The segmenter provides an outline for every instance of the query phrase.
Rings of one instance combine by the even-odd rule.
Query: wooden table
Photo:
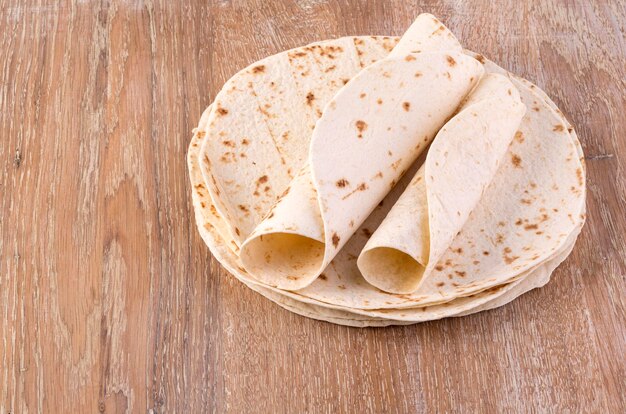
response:
[[[620,1],[359,1],[338,0],[173,2],[169,1],[36,1],[4,0],[0,6],[0,390],[0,413],[191,412],[622,412],[626,409],[626,262],[626,97],[626,6]],[[577,127],[586,155],[588,170],[588,221],[572,255],[556,272],[547,287],[529,293],[503,308],[467,317],[385,329],[353,329],[292,315],[242,286],[213,260],[195,228],[185,161],[187,145],[201,113],[231,74],[257,59],[307,42],[351,34],[400,34],[422,10],[439,16],[467,47],[536,82],[549,93]]]

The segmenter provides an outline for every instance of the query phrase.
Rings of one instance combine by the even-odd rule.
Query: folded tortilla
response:
[[[476,60],[461,53],[461,46],[448,30],[430,16],[419,17],[389,56],[365,68],[347,83],[327,105],[312,134],[308,164],[301,169],[283,195],[272,207],[269,213],[242,245],[241,258],[246,270],[259,280],[282,289],[296,290],[308,286],[317,278],[377,205],[394,186],[478,82],[483,73],[482,65]]]

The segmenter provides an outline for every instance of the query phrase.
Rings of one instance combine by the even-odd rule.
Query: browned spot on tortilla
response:
[[[363,182],[364,183],[359,184],[357,187],[357,191],[364,191],[368,189],[368,185],[367,184]]]
[[[506,264],[510,264],[512,263],[520,257],[518,256],[508,256],[506,253],[505,255],[504,253],[503,258]]]
[[[520,168],[521,164],[521,158],[519,155],[512,153],[511,156],[511,161],[515,168]]]
[[[243,145],[248,145],[249,143],[249,142],[245,137],[244,140],[243,138],[241,142],[242,144]]]
[[[523,134],[522,131],[517,131],[515,134],[514,138],[517,142],[522,143],[524,142],[524,138],[525,139]]]
[[[265,66],[263,65],[259,65],[252,68],[252,73],[256,73],[255,74],[264,72],[265,70]]]
[[[336,184],[337,187],[342,188],[343,188],[350,184],[349,183],[348,181],[344,179],[341,179],[337,181]]]
[[[370,238],[372,236],[372,232],[368,229],[367,228],[363,228],[362,231],[364,235],[368,238]]]
[[[444,74],[444,76],[448,78],[449,79],[451,79],[451,75],[450,73],[446,71]]]
[[[507,90],[508,95],[512,95],[512,90],[510,89]]]
[[[577,178],[578,180],[579,186],[583,186],[583,180],[582,169],[580,168],[579,167],[576,171]]]
[[[488,256],[490,253],[487,251],[483,251],[483,255]]]
[[[206,207],[206,204],[204,202],[200,202],[201,207],[204,208]]]
[[[256,181],[260,184],[266,183],[268,180],[268,176],[266,175],[262,175],[264,176],[258,177],[260,178]]]
[[[272,210],[269,215],[268,214],[267,219],[272,219],[270,218],[274,217],[274,213]]]
[[[500,221],[499,223],[498,221],[498,226],[503,227],[504,227],[506,223],[502,221]]]
[[[553,131],[557,132],[561,132],[565,130],[565,128],[562,124],[561,124],[554,125],[553,130]]]
[[[485,57],[479,54],[476,56],[476,60],[477,60],[482,64],[486,63],[485,62]]]
[[[465,277],[466,273],[465,271],[455,271],[456,274],[461,277]]]
[[[471,263],[475,264],[473,265],[477,265],[481,262],[479,260],[475,260]]]
[[[217,113],[221,116],[227,115],[230,112],[226,109],[221,107],[218,107],[216,110]]]
[[[424,75],[422,73],[418,71],[419,72],[417,72],[413,75],[416,77],[420,77]]]
[[[529,184],[532,189],[533,187],[533,189],[537,187],[537,184],[533,182],[530,182]]]
[[[519,225],[518,226],[522,224],[522,219],[520,218],[518,218],[515,223],[515,225]]]
[[[235,232],[238,236],[240,235],[240,231],[239,228],[235,227]]]
[[[443,269],[443,266],[441,265],[436,265],[435,268],[435,270],[440,271],[444,270]]]
[[[346,288],[346,286],[344,285],[338,285],[337,287],[342,290],[345,290]]]
[[[242,211],[245,212],[249,212],[248,206],[247,208],[245,205],[240,204],[239,206],[238,204],[238,208]]]
[[[385,71],[386,72],[383,72],[382,76],[386,78],[391,78],[391,74],[390,73]]]
[[[201,130],[199,131],[198,131],[196,135],[197,135],[197,137],[201,139],[202,138],[206,135],[206,132]]]
[[[349,225],[349,227],[352,227],[350,228],[354,227],[354,220],[350,220]]]
[[[445,282],[439,282],[435,285],[438,287],[443,287],[445,284]]]
[[[337,247],[340,241],[340,238],[335,232],[332,237],[332,242],[335,248]]]
[[[463,253],[463,249],[460,247],[456,249],[453,249],[453,253],[454,252],[458,254],[462,254]]]
[[[333,65],[326,68],[324,72],[327,73],[332,71],[336,69],[336,65]]]
[[[452,67],[456,65],[457,63],[453,57],[448,55],[447,54],[446,58],[448,65]]]
[[[229,140],[222,141],[223,145],[230,147],[235,147],[235,143],[234,142]]]
[[[404,110],[408,112],[410,109],[410,102],[403,102],[403,104],[402,105]]]
[[[313,101],[315,100],[315,96],[314,96],[313,92],[308,92],[308,94],[306,96],[306,101],[307,105],[311,106]]]
[[[194,186],[196,189],[200,189],[204,188],[204,184],[200,183]]]
[[[496,236],[496,244],[498,244],[502,243],[504,239],[504,235],[503,235],[499,233],[497,233]]]
[[[417,59],[411,54],[409,54],[405,56],[405,61],[412,61]]]
[[[358,132],[358,138],[362,138],[362,132],[366,130],[368,126],[367,123],[361,120],[357,120],[355,124]]]
[[[529,225],[525,225],[524,228],[526,230],[534,230],[538,229],[538,225],[536,224],[527,224]]]
[[[344,85],[348,83],[350,79],[345,78],[347,79],[342,79],[342,81]]]
[[[529,205],[532,204],[532,200],[528,199],[522,199],[519,201],[523,204]]]
[[[377,102],[377,104],[381,105],[383,102],[384,101],[380,98],[378,98],[376,102]]]
[[[532,109],[533,111],[538,112],[540,111],[540,108],[536,106],[533,106]]]
[[[327,280],[327,276],[323,273],[319,275],[319,277],[320,279],[325,281]]]

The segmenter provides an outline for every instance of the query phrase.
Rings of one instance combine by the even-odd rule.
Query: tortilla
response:
[[[584,168],[580,146],[570,125],[543,91],[526,81],[517,79],[480,55],[464,52],[482,61],[487,72],[505,74],[520,92],[520,97],[530,109],[524,118],[531,129],[535,145],[550,149],[545,158],[564,153],[563,148],[573,148],[581,171],[556,165],[555,174],[567,183],[575,176],[580,196],[562,200],[575,224],[561,227],[563,233],[570,232],[556,243],[539,245],[545,254],[517,269],[494,268],[498,276],[482,274],[465,275],[470,282],[461,289],[441,289],[440,282],[448,283],[448,275],[437,272],[426,278],[418,290],[408,294],[400,294],[381,291],[366,281],[357,268],[356,259],[369,239],[408,185],[420,166],[418,161],[367,218],[318,278],[307,287],[294,291],[280,289],[252,276],[243,266],[239,247],[245,236],[236,234],[235,228],[248,220],[255,227],[262,221],[263,214],[249,215],[231,203],[238,197],[254,200],[254,195],[241,195],[236,193],[250,183],[246,181],[227,184],[224,171],[237,171],[242,177],[253,176],[247,169],[261,164],[265,169],[270,163],[276,176],[289,176],[287,169],[283,164],[274,164],[261,156],[249,159],[243,156],[231,170],[214,167],[205,150],[222,139],[240,143],[227,152],[245,151],[243,131],[250,132],[250,139],[269,148],[274,145],[267,138],[269,128],[260,128],[252,106],[242,106],[228,112],[231,118],[216,116],[216,105],[206,111],[190,145],[188,159],[196,219],[202,237],[214,255],[230,272],[247,285],[280,305],[300,314],[347,325],[370,326],[410,323],[469,313],[504,304],[526,291],[544,283],[555,266],[568,255],[584,221]],[[271,102],[286,108],[297,105],[280,104],[277,98],[269,96],[267,82],[283,85],[282,79],[291,77],[288,72],[274,71],[274,57],[263,59],[270,77],[251,86],[262,92],[255,97],[248,88],[234,89],[226,96],[234,102],[254,99],[258,102]],[[391,37],[349,37],[359,60],[365,66],[380,60],[399,39]],[[311,134],[302,132],[299,145],[284,150],[283,155],[293,161],[304,153],[304,164]],[[545,160],[535,161],[535,153],[529,151],[523,160],[532,162],[527,169],[543,177],[549,177]],[[316,79],[308,79],[307,90],[317,96],[332,87],[322,75]],[[312,112],[289,110],[289,121],[277,120],[278,111],[270,122],[306,123]],[[552,139],[554,145],[541,144],[542,138],[558,136],[550,131],[560,124],[567,132],[560,141]],[[226,84],[249,85],[254,65],[235,76],[244,78]],[[484,203],[484,195],[471,210],[462,230],[462,235]],[[503,162],[490,181],[485,194],[489,193],[501,169],[508,163]],[[545,230],[550,234],[563,223],[555,216],[555,222]],[[229,205],[229,217],[217,207],[220,203]],[[508,160],[516,143],[516,139],[501,160]],[[302,88],[289,89],[292,95],[303,96]],[[509,195],[523,194],[524,189],[520,187]],[[228,197],[214,192],[228,189]],[[334,45],[333,40],[317,44]],[[263,209],[261,202],[254,211]],[[263,125],[269,124],[268,119],[263,119]],[[305,47],[290,51],[297,53]],[[220,100],[224,109],[226,100]],[[490,226],[499,224],[492,220]],[[258,188],[255,182],[250,188]]]
[[[526,111],[516,88],[505,76],[497,74],[487,74],[459,111],[439,132],[424,163],[394,207],[362,251],[358,261],[359,269],[368,282],[385,291],[396,293],[409,293],[415,291],[423,279],[434,270],[438,260],[449,246],[450,242],[462,228],[470,213],[491,181]]]

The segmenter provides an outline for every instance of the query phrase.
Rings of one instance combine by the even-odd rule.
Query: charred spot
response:
[[[240,231],[239,228],[235,227],[235,232],[238,236],[240,235]]]
[[[522,219],[520,218],[518,218],[515,223],[515,225],[519,226],[520,225],[522,224]]]
[[[346,78],[345,78],[341,80],[343,81],[342,82],[344,85],[348,83],[350,79]]]
[[[520,156],[516,154],[511,154],[511,161],[514,167],[519,168],[520,168],[521,164],[522,161]]]
[[[346,179],[341,179],[337,181],[336,184],[337,187],[342,188],[343,188],[350,184],[349,183]]]
[[[478,60],[481,64],[485,64],[485,60],[484,56],[483,56],[479,54],[476,56],[476,60]]]
[[[436,265],[435,268],[436,271],[441,271],[445,268],[441,265]]]
[[[200,202],[201,207],[204,208],[206,207],[206,204],[204,202]]]
[[[463,253],[463,249],[460,247],[456,249],[453,249],[454,252],[458,254],[462,254]]]
[[[220,116],[224,116],[228,114],[230,112],[226,109],[221,107],[218,107],[216,110],[216,111]]]
[[[538,225],[536,224],[527,224],[529,225],[525,225],[524,228],[526,230],[534,230],[538,229]]]
[[[249,212],[248,206],[247,208],[245,205],[240,204],[239,206],[238,204],[238,208],[242,211],[245,212]]]
[[[487,251],[483,251],[483,255],[488,256],[490,253]]]
[[[327,280],[327,276],[323,273],[319,275],[319,277],[320,279],[325,281]]]
[[[332,237],[332,242],[335,248],[337,247],[340,241],[340,238],[335,232]]]
[[[241,142],[242,144],[243,145],[248,145],[249,143],[248,139],[244,138],[244,140],[243,138]]]
[[[368,185],[366,183],[362,183],[358,185],[357,188],[358,191],[364,191],[368,189]]]
[[[268,176],[266,175],[264,175],[258,178],[257,183],[262,184],[266,183],[268,180]]]
[[[313,93],[311,92],[309,92],[306,96],[306,101],[307,105],[311,106],[313,101],[315,100],[315,97]]]
[[[447,55],[446,58],[447,61],[449,66],[453,67],[454,66],[457,64],[456,60],[451,56]]]
[[[362,132],[366,130],[368,126],[367,123],[361,120],[357,120],[355,124],[358,132],[358,137],[361,138],[362,138]]]
[[[258,65],[252,68],[252,73],[256,74],[265,72],[265,66],[263,65]]]
[[[554,125],[553,130],[555,132],[562,132],[566,129],[565,128],[562,124],[556,124],[558,125]]]
[[[443,287],[445,284],[445,282],[439,282],[435,285],[438,287]]]
[[[410,102],[403,102],[402,106],[404,110],[408,112],[410,109]]]
[[[466,276],[466,272],[464,271],[455,271],[455,275],[456,274],[460,277],[464,277]]]
[[[226,140],[222,142],[223,144],[224,145],[228,147],[235,147],[235,143],[234,142],[229,140]]]

